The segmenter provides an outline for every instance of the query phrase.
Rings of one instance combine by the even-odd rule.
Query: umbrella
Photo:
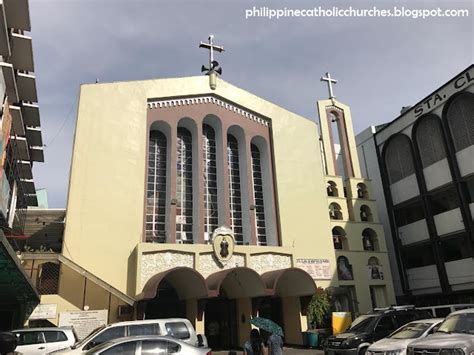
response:
[[[283,332],[281,327],[276,323],[269,319],[260,317],[257,317],[250,320],[250,323],[258,328],[277,335],[283,336]]]

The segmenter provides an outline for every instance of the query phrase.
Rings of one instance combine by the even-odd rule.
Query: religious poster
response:
[[[305,259],[296,259],[296,267],[297,267],[307,272],[313,279],[320,280],[328,280],[332,278],[329,259],[303,258]]]
[[[103,325],[106,325],[108,320],[108,310],[91,310],[89,311],[80,311],[60,312],[59,317],[59,326],[72,326],[74,329],[79,339],[80,340],[84,338],[95,329]]]
[[[384,280],[383,269],[384,268],[380,265],[374,264],[370,264],[366,266],[368,267],[367,268],[369,280]]]

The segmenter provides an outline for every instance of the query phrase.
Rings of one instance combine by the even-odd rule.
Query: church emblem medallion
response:
[[[229,228],[223,226],[218,228],[213,232],[212,239],[212,243],[213,247],[214,255],[219,262],[224,263],[228,261],[232,258],[234,250],[235,244],[234,236],[233,235],[233,231]]]

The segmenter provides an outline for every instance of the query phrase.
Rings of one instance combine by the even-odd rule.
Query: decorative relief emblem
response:
[[[214,254],[216,258],[219,262],[224,263],[228,261],[232,258],[234,250],[235,244],[234,236],[233,235],[233,231],[229,228],[224,226],[217,228],[214,232],[212,236],[212,242]]]

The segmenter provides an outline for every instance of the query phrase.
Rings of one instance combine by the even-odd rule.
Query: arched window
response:
[[[357,194],[358,198],[364,199],[368,199],[369,197],[367,187],[364,183],[358,183],[357,186]]]
[[[167,179],[166,175],[167,159],[167,138],[162,132],[154,130],[150,132],[148,152],[147,186],[146,219],[146,242],[157,242],[164,243],[166,240],[166,233],[165,229],[166,221],[166,209]]]
[[[327,195],[331,197],[337,197],[339,196],[337,187],[336,183],[332,181],[328,181],[327,184]]]
[[[229,189],[230,211],[230,226],[234,233],[234,237],[237,244],[243,244],[242,215],[241,189],[240,178],[239,150],[237,139],[232,135],[228,134],[227,137],[228,172],[229,176]]]
[[[179,126],[177,137],[177,179],[176,194],[177,198],[176,211],[176,240],[185,243],[193,243],[193,197],[192,144],[192,136],[189,130]]]
[[[60,271],[60,265],[56,263],[51,262],[47,262],[40,265],[38,270],[37,285],[38,293],[41,295],[57,294],[58,292],[59,275]]]
[[[474,94],[470,93],[462,93],[453,99],[449,105],[446,114],[447,121],[450,128],[456,151],[459,151],[469,146],[474,145]]]
[[[379,249],[378,246],[378,241],[376,233],[371,229],[367,228],[363,230],[362,235],[363,248],[367,251],[375,251]]]
[[[332,202],[329,206],[329,213],[330,219],[341,220],[343,219],[343,215],[341,211],[341,208],[339,204]]]
[[[441,122],[436,115],[429,115],[429,116],[422,117],[416,127],[416,138],[418,147],[420,154],[422,165],[425,168],[447,157],[446,154],[442,132]]]
[[[385,150],[384,159],[389,179],[391,184],[395,183],[411,175],[415,172],[410,139],[405,135],[399,134],[389,141]]]
[[[255,210],[256,232],[258,245],[267,245],[267,240],[265,222],[265,215],[263,189],[262,174],[261,155],[259,150],[257,146],[251,143],[252,172],[255,206]]]
[[[217,172],[216,147],[215,130],[209,125],[203,123],[203,151],[204,183],[204,226],[205,240],[209,241],[212,236],[213,231],[218,227],[218,217]]]
[[[361,221],[367,222],[371,222],[373,221],[373,217],[371,211],[369,207],[365,205],[362,205],[360,208],[360,217]]]
[[[337,259],[337,265],[338,279],[341,280],[353,280],[353,277],[352,266],[346,256],[339,256]]]
[[[368,263],[369,279],[374,280],[383,280],[383,271],[382,267],[379,262],[379,261],[376,257],[373,257],[369,258]]]
[[[343,228],[339,227],[334,227],[332,230],[332,234],[334,249],[339,250],[343,250],[347,249],[347,247],[346,234]]]

